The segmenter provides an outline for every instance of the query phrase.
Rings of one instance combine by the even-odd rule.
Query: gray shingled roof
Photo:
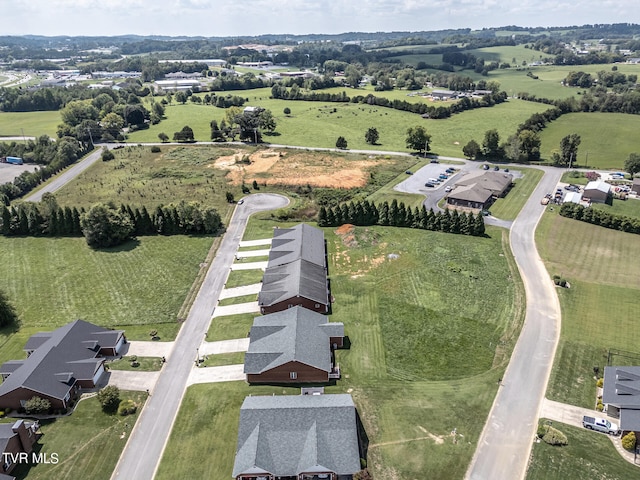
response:
[[[477,184],[472,184],[470,185],[457,186],[448,194],[448,198],[454,199],[460,201],[466,201],[484,203],[488,201],[492,197],[493,193],[489,190]]]
[[[297,260],[302,259],[322,267],[326,267],[324,234],[322,230],[315,228],[303,223],[287,229],[275,229],[273,237],[269,256],[268,267],[283,265]]]
[[[336,395],[264,396],[246,397],[241,408],[237,448],[233,472],[233,477],[251,472],[271,474],[277,476],[294,476],[303,472],[332,472],[342,475],[352,475],[360,470],[360,466],[355,407],[351,396],[347,394]]]
[[[603,403],[611,404],[624,409],[627,408],[640,410],[640,367],[626,366],[622,367],[612,366],[607,366],[604,370],[603,397]],[[621,428],[626,428],[621,425]]]
[[[329,305],[326,271],[324,268],[308,261],[300,259],[284,265],[269,267],[265,270],[261,290],[258,296],[258,303],[262,306],[269,306],[297,296],[303,297],[324,305]]]
[[[73,380],[91,380],[103,360],[97,357],[100,347],[115,347],[117,340],[123,332],[112,330],[97,326],[82,320],[77,320],[50,332],[34,334],[27,343],[29,350],[36,348],[27,359],[23,360],[21,365],[14,369],[15,361],[8,362],[0,368],[3,372],[13,369],[11,374],[0,386],[0,396],[22,387],[60,399],[64,398],[73,386]]]
[[[494,194],[500,195],[513,181],[513,175],[509,173],[490,171],[476,171],[465,174],[455,182],[456,186],[474,185],[475,184],[489,190]]]
[[[331,372],[331,352],[330,337],[344,336],[344,325],[338,322],[329,323],[327,317],[302,307],[298,306],[283,311],[255,318],[250,333],[250,342],[248,350],[245,356],[244,373],[249,374],[259,374],[290,362],[299,362],[327,372]]]

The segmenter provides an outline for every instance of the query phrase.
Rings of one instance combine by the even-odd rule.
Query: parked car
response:
[[[430,178],[429,177],[428,182],[436,184],[440,182],[441,181],[435,178]]]
[[[432,159],[431,158],[430,163],[435,163],[435,164],[439,163],[439,160],[437,159]]]
[[[412,171],[408,170],[404,172],[408,175],[412,175],[413,173]]]
[[[542,198],[541,203],[543,205],[547,205],[549,202],[549,198],[545,196],[545,197]]]
[[[495,165],[493,170],[495,171],[499,171],[499,166]]]
[[[583,420],[582,422],[584,427],[589,429],[612,435],[617,435],[620,433],[618,425],[607,420],[602,418],[593,417],[587,416],[583,416]]]
[[[436,186],[432,183],[430,182],[426,182],[428,183],[425,183],[425,187],[432,188]]]
[[[509,173],[507,172],[509,172],[509,168],[505,168],[504,171],[505,172]]]
[[[440,174],[438,178],[444,180],[448,179],[448,175],[444,174]]]
[[[446,171],[447,173],[451,174],[455,172],[455,169],[451,167],[449,168],[447,168]]]
[[[244,203],[244,199],[242,199],[237,202],[238,205],[242,205]]]
[[[450,186],[446,186],[445,188],[445,192],[447,192],[447,193],[451,191],[452,191],[452,187]]]
[[[488,164],[484,164],[482,168],[485,170],[489,170],[489,168],[490,168]]]
[[[482,212],[481,212],[483,216],[490,216],[491,214],[492,213],[488,210],[482,210]]]

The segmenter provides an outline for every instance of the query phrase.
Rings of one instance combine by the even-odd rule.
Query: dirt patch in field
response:
[[[345,224],[335,229],[334,233],[340,237],[341,237],[343,244],[348,247],[355,247],[359,245],[355,237],[355,226],[350,224]]]
[[[272,149],[266,149],[247,155],[241,151],[231,155],[220,157],[210,166],[229,171],[228,177],[232,184],[251,183],[255,180],[260,184],[275,185],[310,185],[314,187],[339,188],[352,188],[364,186],[369,178],[368,170],[380,162],[376,160],[351,160],[340,156],[303,153],[282,152]]]

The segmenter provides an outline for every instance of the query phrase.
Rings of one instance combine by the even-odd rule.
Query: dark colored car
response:
[[[408,170],[404,172],[408,175],[412,175],[413,173],[412,171]]]
[[[432,188],[436,186],[432,183],[430,182],[426,182],[428,183],[425,183],[425,187],[427,187]]]
[[[494,171],[499,171],[499,166],[494,166],[494,170],[493,168]]]

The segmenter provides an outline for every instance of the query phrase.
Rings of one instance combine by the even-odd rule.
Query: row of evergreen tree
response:
[[[190,234],[208,234],[218,232],[222,227],[221,217],[217,211],[210,207],[203,207],[197,202],[182,202],[176,204],[160,205],[150,214],[145,206],[139,207],[124,204],[119,207],[120,213],[128,215],[134,225],[134,236]],[[0,205],[0,234],[6,236],[82,236],[81,219],[85,212],[84,207],[58,207],[53,200],[36,203],[22,203],[9,207]],[[109,206],[115,208],[114,204]]]
[[[616,230],[636,234],[640,234],[640,219],[619,215],[569,202],[563,204],[560,210],[560,215],[570,218]]]
[[[411,209],[395,199],[390,203],[386,201],[380,204],[376,205],[366,200],[346,203],[332,207],[321,206],[318,215],[318,226],[338,226],[344,224],[352,224],[358,226],[379,225],[405,227],[459,234],[482,236],[485,232],[484,218],[481,213],[476,214],[447,209],[442,212],[434,212],[432,208],[428,210],[424,207]]]

